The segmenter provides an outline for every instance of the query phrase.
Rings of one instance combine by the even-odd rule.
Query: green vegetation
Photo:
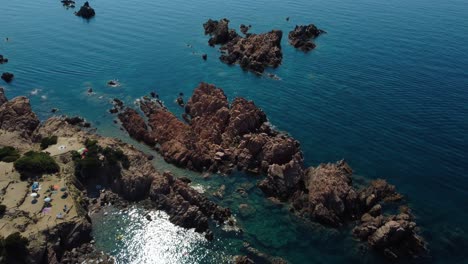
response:
[[[26,238],[22,237],[20,233],[18,232],[12,234],[5,238],[0,237],[0,263],[25,263],[26,257],[28,253],[27,249],[28,241]]]
[[[120,164],[123,168],[128,169],[130,165],[128,158],[121,149],[114,149],[109,147],[103,148],[99,145],[97,141],[95,140],[86,139],[85,144],[87,151],[85,155],[81,156],[78,152],[74,151],[72,152],[72,156],[75,163],[75,175],[78,176],[85,174],[91,173],[102,167],[116,167]]]
[[[28,151],[30,152],[25,153],[24,156],[15,161],[14,164],[15,169],[19,171],[21,174],[30,173],[36,173],[40,174],[47,173],[55,173],[59,171],[60,167],[50,155],[42,152]]]
[[[41,140],[41,149],[45,149],[49,147],[51,145],[57,144],[57,138],[58,140],[57,136],[52,136],[50,137],[46,137]]]
[[[9,146],[5,146],[7,147],[0,148],[0,161],[7,162],[13,162],[19,158],[20,156],[19,152],[14,148]]]
[[[6,210],[6,206],[2,204],[0,204],[0,217],[3,216]]]

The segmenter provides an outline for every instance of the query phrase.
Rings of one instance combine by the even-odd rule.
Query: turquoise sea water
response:
[[[75,17],[72,9],[66,10],[58,0],[36,1],[0,0],[0,53],[11,59],[8,64],[0,65],[0,72],[11,71],[17,76],[11,85],[3,84],[9,97],[28,94],[37,89],[37,95],[30,94],[34,108],[43,120],[50,115],[50,109],[56,107],[66,114],[79,114],[90,120],[103,135],[125,137],[106,110],[110,108],[109,98],[119,97],[130,104],[137,98],[155,89],[174,113],[182,113],[173,101],[181,91],[188,97],[200,81],[213,83],[223,88],[230,99],[241,96],[254,100],[267,114],[270,120],[278,129],[287,131],[301,142],[308,166],[346,158],[357,174],[368,179],[382,177],[394,184],[407,196],[425,236],[430,244],[432,258],[428,262],[443,263],[468,263],[468,210],[468,45],[468,2],[461,0],[445,1],[399,0],[315,1],[176,1],[90,0],[98,15],[89,22]],[[254,182],[258,179],[243,175],[236,175],[227,178],[215,177],[210,181],[197,183],[209,193],[223,183],[227,185],[226,198],[220,203],[232,208],[236,214],[239,203],[248,203],[257,209],[253,216],[238,219],[246,231],[242,236],[218,231],[215,243],[207,244],[191,232],[166,224],[124,222],[122,228],[132,230],[126,240],[133,243],[119,243],[105,232],[96,233],[97,245],[118,256],[121,263],[190,262],[222,262],[228,254],[237,254],[243,239],[271,255],[279,255],[294,263],[325,263],[376,262],[380,260],[369,254],[362,256],[357,243],[350,238],[348,229],[332,231],[299,221],[282,209],[270,205],[254,187],[250,192],[248,200],[231,194],[237,185]],[[217,49],[209,47],[201,25],[209,18],[218,19],[228,17],[236,29],[241,23],[253,25],[251,32],[262,32],[276,28],[284,31],[284,36],[297,24],[314,23],[329,33],[317,39],[317,49],[307,55],[296,51],[283,39],[283,65],[273,72],[281,77],[281,81],[258,77],[219,62]],[[159,235],[153,235],[141,240],[141,231],[157,234],[167,234],[169,241],[180,241],[184,246],[174,243],[163,243],[157,248]],[[97,220],[96,225],[123,220],[127,217],[111,218],[111,214]],[[105,87],[106,80],[117,78],[123,85],[118,88]],[[155,259],[128,257],[146,253],[150,249],[155,251]],[[177,169],[177,174],[199,179],[198,175]],[[158,158],[156,166],[173,169]],[[93,97],[86,94],[87,87],[92,87],[96,93]],[[208,62],[201,59],[201,53],[208,53]],[[133,214],[138,215],[141,209],[136,208]],[[128,246],[138,242],[140,247]],[[85,1],[77,1],[78,7]]]

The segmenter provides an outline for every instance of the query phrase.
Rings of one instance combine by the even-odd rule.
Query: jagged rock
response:
[[[95,16],[95,12],[93,8],[91,8],[87,0],[78,12],[76,12],[76,16],[78,16],[82,17],[86,19],[89,19]]]
[[[135,110],[127,107],[124,111],[118,114],[118,117],[126,131],[128,132],[131,137],[139,141],[142,141],[150,146],[154,146],[155,142],[154,138],[150,136],[147,130],[148,128],[144,120]]]
[[[233,30],[230,30],[228,26],[229,22],[229,20],[225,18],[218,21],[215,21],[210,19],[205,23],[203,25],[205,31],[205,35],[210,35],[211,37],[208,42],[210,46],[213,46],[219,44],[225,44],[233,39],[237,37],[237,33]]]
[[[329,226],[340,226],[353,220],[361,220],[362,224],[354,229],[353,233],[364,241],[388,221],[383,215],[381,203],[401,201],[403,197],[395,191],[395,187],[382,180],[376,180],[360,190],[356,189],[352,184],[352,170],[345,161],[325,164],[305,169],[299,143],[289,136],[276,131],[268,125],[266,115],[253,102],[237,97],[230,105],[222,90],[206,83],[200,83],[185,106],[186,123],[177,118],[164,107],[153,100],[145,99],[140,102],[140,108],[148,119],[147,128],[143,118],[133,109],[134,117],[120,119],[125,126],[133,128],[132,121],[139,119],[142,134],[147,134],[160,145],[156,150],[160,152],[166,161],[191,170],[229,173],[235,168],[253,173],[266,174],[265,178],[259,182],[258,186],[264,193],[275,201],[290,202],[292,206],[292,211],[299,215],[319,222]],[[165,194],[151,196],[163,209],[170,203],[178,205],[173,221],[183,226],[194,226],[196,222],[200,230],[206,227],[206,217],[197,213],[196,205],[177,196],[170,195],[174,179],[169,178],[158,181],[157,193]],[[392,221],[411,221],[407,213],[403,212],[392,217]],[[400,243],[416,244],[414,236],[404,236]],[[386,248],[387,254],[400,256],[400,252]],[[415,223],[404,225],[414,231]],[[179,180],[178,189],[187,184]],[[246,209],[245,204],[239,211]]]
[[[1,76],[1,80],[2,78],[6,83],[10,83],[13,79],[14,78],[14,74],[8,72],[4,72]]]
[[[315,48],[316,46],[311,40],[326,32],[318,28],[313,24],[308,25],[295,26],[294,30],[289,32],[288,36],[290,44],[295,47],[305,52],[307,52]]]
[[[24,137],[30,136],[40,123],[35,113],[32,111],[29,99],[25,97],[21,96],[15,98],[10,101],[3,102],[0,106],[0,129],[12,132],[18,132]],[[6,99],[3,94],[3,90],[0,90],[0,100],[4,100]]]
[[[235,264],[255,264],[255,262],[246,256],[235,256],[233,260]]]
[[[158,208],[165,210],[170,216],[170,220],[176,224],[186,228],[194,228],[198,232],[204,232],[208,230],[208,219],[212,217],[216,220],[222,223],[231,215],[230,209],[225,209],[220,207],[188,186],[186,183],[174,178],[172,174],[168,173],[165,173],[161,176],[155,177],[152,184],[150,194],[151,199],[158,205]]]
[[[201,83],[185,106],[186,113],[190,118],[189,125],[177,118],[171,113],[151,100],[143,100],[140,104],[140,108],[148,118],[149,128],[145,126],[144,119],[134,110],[125,110],[132,115],[131,119],[119,114],[120,120],[131,136],[137,138],[147,134],[160,145],[159,151],[168,162],[197,171],[228,172],[235,166],[239,169],[259,173],[268,171],[270,165],[275,164],[287,166],[288,162],[295,159],[302,159],[302,155],[298,153],[298,143],[290,138],[271,129],[266,123],[266,116],[255,104],[242,98],[238,98],[230,105],[222,90],[212,85]],[[132,132],[137,128],[143,128],[137,133]],[[133,124],[138,120],[138,125]]]
[[[267,33],[259,34],[247,34],[248,27],[242,24],[241,30],[247,36],[243,37],[239,36],[233,29],[229,29],[229,20],[223,19],[216,21],[209,19],[204,25],[206,36],[208,33],[211,37],[208,42],[211,47],[217,44],[222,44],[220,50],[224,53],[220,56],[220,60],[227,64],[239,64],[244,70],[248,70],[258,74],[262,74],[266,66],[276,68],[281,64],[282,58],[281,44],[282,31],[278,30],[273,30]]]

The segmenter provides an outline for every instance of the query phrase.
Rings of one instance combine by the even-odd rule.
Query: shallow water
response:
[[[462,0],[444,1],[401,0],[381,1],[366,0],[350,1],[244,1],[227,2],[211,1],[118,1],[102,0],[89,2],[96,9],[97,17],[87,22],[73,15],[73,10],[63,8],[59,1],[34,1],[0,0],[0,53],[11,59],[8,64],[0,65],[0,71],[12,71],[17,79],[10,85],[5,85],[9,97],[27,94],[37,89],[37,94],[30,94],[34,109],[43,118],[49,117],[51,108],[58,107],[63,114],[80,114],[94,123],[103,135],[125,137],[106,110],[110,108],[109,99],[117,97],[129,103],[155,89],[172,111],[181,114],[181,109],[173,102],[180,91],[187,97],[200,81],[214,83],[223,88],[230,99],[241,96],[254,100],[267,114],[275,126],[288,132],[300,141],[309,165],[346,158],[358,175],[370,178],[382,177],[397,185],[399,190],[406,195],[431,246],[432,263],[462,263],[467,261],[468,231],[466,204],[468,200],[468,103],[468,45],[468,3]],[[283,256],[293,263],[317,262],[334,263],[367,261],[355,249],[358,245],[349,238],[347,229],[337,232],[325,231],[302,224],[280,209],[269,207],[257,189],[253,190],[247,202],[257,209],[256,216],[241,222],[247,231],[242,238],[220,233],[217,251],[234,254],[228,245],[245,239],[271,254]],[[259,78],[236,67],[226,66],[217,59],[218,50],[209,47],[201,25],[206,19],[228,17],[235,28],[241,23],[253,25],[251,32],[262,32],[275,28],[281,29],[286,34],[294,25],[312,22],[329,33],[317,39],[317,49],[307,54],[295,51],[283,37],[283,65],[273,72],[281,77],[281,81]],[[237,175],[229,178],[216,177],[202,186],[226,184],[245,181],[255,183],[255,178]],[[201,241],[190,244],[197,255],[188,262],[211,262],[215,260],[202,257],[205,252]],[[110,252],[120,256],[135,254],[134,249],[111,243]],[[242,200],[227,197],[222,203],[236,210]],[[107,87],[105,81],[116,78],[123,84],[118,88]],[[173,167],[157,159],[157,166],[164,169]],[[86,94],[87,87],[92,87],[97,94],[90,96]],[[180,174],[187,174],[196,180],[197,174],[176,170]],[[145,225],[129,227],[135,230],[146,230]],[[201,53],[208,53],[208,62],[201,59]],[[366,255],[369,262],[378,261]],[[174,256],[174,261],[185,261]]]

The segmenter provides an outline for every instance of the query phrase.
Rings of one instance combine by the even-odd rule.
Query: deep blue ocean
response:
[[[77,8],[66,10],[58,0],[0,0],[0,53],[11,60],[0,67],[0,72],[11,71],[16,79],[9,85],[2,83],[8,96],[30,95],[34,110],[44,119],[51,115],[51,108],[59,108],[61,114],[77,114],[89,119],[101,134],[128,139],[113,122],[114,117],[108,113],[111,98],[117,97],[128,103],[155,90],[173,112],[182,113],[174,102],[179,92],[184,92],[186,100],[201,80],[222,87],[230,100],[239,95],[252,100],[266,112],[271,123],[300,140],[308,166],[345,158],[355,170],[357,180],[385,178],[407,197],[431,251],[430,263],[468,263],[468,93],[468,2],[463,0],[434,1],[410,0],[378,0],[214,1],[180,1],[90,0],[98,15],[87,21],[72,15],[85,1],[77,0]],[[349,228],[331,230],[296,219],[284,209],[270,204],[256,188],[250,188],[248,199],[239,197],[233,190],[238,186],[251,187],[259,179],[241,174],[228,177],[215,176],[204,182],[197,174],[174,168],[158,158],[155,163],[158,168],[174,170],[177,175],[187,175],[195,181],[194,185],[209,194],[224,183],[227,187],[225,200],[218,201],[238,215],[238,205],[246,202],[256,210],[253,214],[237,219],[246,232],[242,235],[216,230],[216,240],[210,244],[196,233],[172,226],[161,212],[151,212],[156,220],[148,223],[142,216],[146,213],[138,206],[126,213],[110,211],[108,215],[95,218],[95,237],[97,246],[114,255],[120,263],[224,263],[239,252],[244,240],[267,253],[283,257],[292,263],[380,263],[382,259],[360,249],[360,243],[352,239]],[[241,23],[252,25],[251,32],[258,33],[276,29],[283,30],[283,65],[272,72],[280,77],[278,81],[244,72],[237,66],[230,67],[218,61],[219,49],[209,47],[201,25],[209,18],[218,19],[228,17],[236,30]],[[329,32],[316,40],[317,48],[307,55],[287,45],[287,34],[295,25],[312,23]],[[106,81],[117,78],[123,85],[117,88],[106,87]],[[93,88],[95,95],[87,95],[87,88]],[[206,62],[200,58],[203,53],[209,54]]]

